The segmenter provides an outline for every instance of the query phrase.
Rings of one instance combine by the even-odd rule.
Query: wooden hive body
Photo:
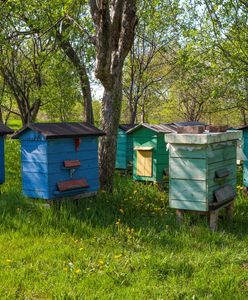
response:
[[[63,137],[54,137],[48,138],[38,131],[27,128],[20,133],[16,135],[20,140],[21,144],[22,180],[23,192],[27,197],[34,198],[39,198],[48,200],[81,194],[87,194],[98,191],[99,187],[98,149],[98,145],[97,136]]]
[[[219,189],[229,185],[236,191],[236,157],[237,141],[240,137],[239,132],[226,132],[228,133],[208,134],[201,134],[197,135],[191,134],[178,134],[167,135],[166,139],[170,144],[170,157],[169,161],[170,185],[169,195],[170,207],[178,209],[201,211],[208,211],[210,206],[215,202],[214,193]],[[218,175],[222,173],[224,177],[217,178]]]
[[[134,149],[133,156],[133,176],[134,180],[146,181],[159,182],[163,181],[164,170],[168,169],[169,159],[169,154],[166,150],[166,146],[164,140],[164,133],[159,133],[145,127],[141,127],[132,133],[133,137],[133,145]]]
[[[133,160],[133,140],[132,135],[127,135],[126,131],[120,128],[118,129],[117,140],[116,160],[116,169],[121,169],[126,170]]]

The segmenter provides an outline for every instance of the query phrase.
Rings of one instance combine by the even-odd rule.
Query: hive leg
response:
[[[233,217],[234,203],[233,202],[231,203],[226,208],[226,215],[227,219],[230,219],[230,221]]]
[[[178,223],[182,223],[183,222],[183,218],[184,214],[183,210],[178,210],[177,208],[176,213],[176,218]]]
[[[218,226],[218,210],[213,210],[215,211],[210,211],[209,216],[209,226],[212,231],[216,231]]]

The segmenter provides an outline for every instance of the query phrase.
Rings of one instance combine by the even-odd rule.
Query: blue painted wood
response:
[[[80,138],[80,144],[78,152],[75,148],[75,139],[66,138],[58,139],[51,139],[47,140],[42,136],[36,132],[32,132],[31,130],[27,130],[20,136],[21,144],[22,174],[23,193],[28,197],[34,198],[51,199],[73,195],[82,191],[68,191],[64,193],[59,192],[57,186],[57,182],[73,179],[79,179],[84,178],[90,186],[82,190],[85,192],[94,192],[99,190],[99,179],[98,156],[98,143],[96,137],[86,137]],[[64,167],[64,160],[80,160],[80,166],[72,171]]]
[[[4,157],[4,136],[0,136],[0,184],[2,184],[5,180],[5,174]]]

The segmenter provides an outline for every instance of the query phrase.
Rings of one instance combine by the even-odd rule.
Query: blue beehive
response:
[[[238,129],[238,130],[242,130],[243,134],[243,152],[244,156],[243,167],[243,183],[244,187],[248,188],[248,154],[248,125],[246,125],[239,128]]]
[[[23,193],[27,196],[33,198],[40,198],[49,200],[57,198],[81,194],[85,194],[89,195],[98,191],[99,187],[98,148],[98,137],[104,135],[103,131],[87,123],[80,123],[72,122],[70,123],[33,123],[25,127],[16,133],[12,138],[19,138],[21,142],[22,177]]]
[[[4,124],[0,124],[0,184],[2,184],[5,180],[5,174],[4,157],[4,144],[5,136],[8,134],[12,134],[13,132],[12,130],[5,125]]]

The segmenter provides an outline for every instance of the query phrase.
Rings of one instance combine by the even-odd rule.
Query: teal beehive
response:
[[[115,168],[117,169],[126,170],[130,167],[132,167],[133,157],[133,139],[132,135],[127,135],[127,131],[131,129],[136,126],[136,124],[132,125],[133,124],[121,124],[118,129],[117,138],[116,160]]]
[[[243,134],[242,144],[243,156],[243,184],[246,189],[248,188],[248,125],[244,125],[246,126],[239,127],[238,130],[241,130]]]
[[[237,131],[232,132],[214,133],[205,132],[201,134],[174,134],[166,135],[166,140],[169,144],[169,171],[170,175],[169,184],[169,199],[170,207],[180,210],[186,210],[207,212],[222,206],[234,200],[236,192],[236,160],[237,142],[241,137],[241,133]]]

